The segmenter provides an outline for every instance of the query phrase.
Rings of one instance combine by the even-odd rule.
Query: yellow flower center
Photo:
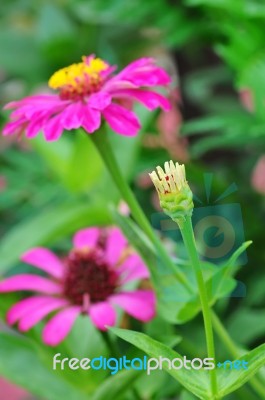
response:
[[[80,98],[85,95],[92,93],[98,90],[102,83],[102,78],[101,73],[109,68],[108,64],[99,58],[91,58],[89,59],[83,55],[82,62],[73,64],[67,67],[61,69],[55,72],[51,77],[48,82],[49,86],[53,89],[60,89],[60,96],[64,99],[75,99]]]

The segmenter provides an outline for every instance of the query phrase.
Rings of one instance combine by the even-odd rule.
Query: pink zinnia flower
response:
[[[123,286],[128,282],[149,277],[149,272],[140,257],[131,249],[121,231],[117,228],[100,228],[93,227],[79,231],[75,235],[73,241],[74,248],[65,259],[60,259],[48,249],[42,248],[34,248],[22,255],[21,260],[48,273],[49,277],[30,274],[24,274],[8,277],[0,283],[0,292],[4,293],[25,290],[37,292],[36,294],[20,301],[11,307],[7,315],[7,322],[11,325],[17,322],[19,330],[23,332],[27,331],[52,312],[57,312],[46,325],[43,331],[43,340],[46,344],[54,346],[60,343],[67,335],[71,329],[76,319],[80,314],[89,316],[93,324],[100,330],[105,331],[107,326],[113,326],[116,321],[116,314],[114,306],[119,306],[130,315],[141,321],[146,322],[153,318],[155,314],[155,296],[153,290],[139,290],[127,291]]]
[[[49,94],[35,95],[7,104],[5,109],[15,109],[11,114],[11,122],[7,123],[3,130],[3,135],[20,134],[25,130],[27,138],[33,138],[42,130],[47,141],[57,140],[61,135],[64,129],[69,130],[83,127],[89,134],[100,128],[102,116],[114,131],[120,134],[130,136],[137,134],[141,126],[137,116],[124,103],[131,105],[136,100],[151,110],[160,107],[166,110],[170,110],[170,103],[165,97],[148,89],[154,86],[163,86],[170,83],[170,79],[166,71],[155,65],[155,61],[151,58],[141,58],[131,63],[116,75],[112,74],[115,69],[106,62],[91,55],[83,58],[81,63],[73,64],[54,73],[49,81],[49,86],[60,92],[56,94]]]

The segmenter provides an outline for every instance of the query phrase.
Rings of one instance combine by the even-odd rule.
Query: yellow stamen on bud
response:
[[[156,167],[158,172],[154,171],[149,175],[155,186],[158,193],[161,207],[165,213],[171,217],[175,221],[179,223],[187,216],[191,216],[194,207],[192,199],[193,196],[187,181],[185,171],[185,166],[177,163],[175,165],[172,160],[164,164],[164,171],[160,166]]]
[[[52,75],[48,82],[49,85],[52,89],[71,88],[72,91],[76,91],[83,92],[84,86],[86,89],[90,82],[95,85],[101,81],[100,73],[107,69],[109,65],[99,58],[93,58],[89,60],[84,56],[82,58],[82,62],[74,64],[59,70]]]

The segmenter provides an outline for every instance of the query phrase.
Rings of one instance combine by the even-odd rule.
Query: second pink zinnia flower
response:
[[[128,282],[149,277],[149,272],[141,259],[130,247],[121,232],[118,228],[89,228],[77,232],[73,240],[74,248],[63,261],[46,248],[34,248],[22,255],[21,260],[49,274],[49,278],[38,275],[23,274],[10,277],[0,282],[0,292],[4,293],[23,290],[36,292],[37,294],[19,301],[8,311],[7,320],[10,325],[18,323],[19,330],[26,331],[35,325],[49,314],[56,312],[46,325],[43,332],[43,339],[46,344],[54,346],[61,342],[67,335],[71,329],[76,319],[80,314],[89,315],[93,324],[100,330],[106,330],[106,326],[113,326],[116,321],[116,315],[115,306],[119,306],[130,315],[141,321],[146,322],[153,318],[155,314],[155,297],[152,290],[140,290],[128,291],[124,289],[124,285]]]
[[[160,107],[166,110],[170,110],[170,103],[165,97],[148,89],[152,87],[169,85],[170,79],[168,75],[162,68],[157,66],[152,58],[142,58],[134,61],[116,75],[112,74],[115,69],[106,62],[91,55],[83,58],[81,62],[62,69],[54,73],[49,82],[49,86],[59,94],[49,94],[35,95],[7,104],[4,108],[15,110],[10,114],[11,121],[7,123],[3,130],[4,135],[20,134],[25,131],[26,137],[33,138],[42,130],[47,141],[57,140],[64,130],[70,130],[82,127],[86,132],[92,133],[100,128],[102,116],[113,130],[120,134],[130,136],[137,134],[141,126],[137,117],[131,109],[131,105],[135,102],[139,102],[151,110]]]

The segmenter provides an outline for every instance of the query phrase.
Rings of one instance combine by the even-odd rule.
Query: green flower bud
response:
[[[157,171],[153,171],[150,175],[151,179],[155,186],[158,193],[161,207],[168,216],[180,225],[187,216],[191,216],[194,208],[193,200],[193,195],[186,179],[185,166],[177,163],[175,165],[172,160],[166,163],[165,161],[164,170],[159,166],[156,167]]]

